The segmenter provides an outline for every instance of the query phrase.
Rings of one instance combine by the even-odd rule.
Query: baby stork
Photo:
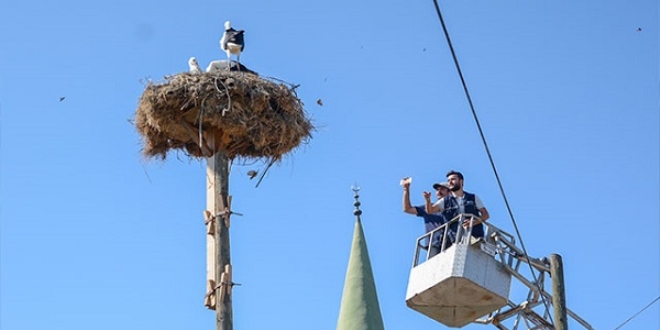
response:
[[[191,74],[198,75],[202,74],[203,72],[197,61],[195,57],[191,57],[189,60],[188,65],[189,63],[189,71]]]
[[[236,30],[232,28],[230,23],[228,20],[225,24],[225,30],[220,41],[220,45],[222,50],[226,52],[229,64],[230,63],[232,54],[237,55],[237,62],[240,63],[240,55],[244,48],[244,30]]]

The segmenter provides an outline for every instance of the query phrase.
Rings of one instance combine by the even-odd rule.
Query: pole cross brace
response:
[[[226,264],[224,272],[221,275],[221,280],[219,284],[214,288],[214,291],[219,289],[220,293],[219,302],[223,302],[227,296],[231,295],[231,290],[235,285],[240,286],[241,284],[232,281],[232,268],[230,264]]]
[[[208,289],[207,293],[205,294],[204,301],[204,305],[208,308],[213,310],[216,308],[215,293],[216,290],[218,286],[215,285],[215,281],[209,278],[207,287]]]
[[[215,220],[220,217],[224,219],[226,227],[229,228],[230,226],[230,218],[229,220],[231,214],[235,214],[239,216],[243,216],[243,214],[241,213],[231,211],[227,206],[225,209],[216,215],[214,215],[208,210],[204,210],[205,225],[207,226],[207,234],[214,235],[215,231]]]
[[[243,214],[241,213],[234,212],[229,209],[229,207],[225,207],[224,210],[217,214],[216,217],[221,217],[224,219],[226,227],[229,228],[230,226],[230,218],[231,214],[235,214],[239,216],[243,216]]]
[[[208,235],[214,235],[215,231],[215,216],[213,216],[211,212],[207,210],[204,210],[203,215],[204,213],[205,222],[204,222],[206,226]]]

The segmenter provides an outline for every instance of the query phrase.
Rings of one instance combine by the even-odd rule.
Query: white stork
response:
[[[188,62],[189,66],[190,73],[195,75],[199,75],[203,73],[203,72],[197,61],[195,57],[191,57]]]
[[[240,62],[240,55],[244,48],[244,30],[236,30],[231,27],[231,24],[228,20],[225,24],[225,30],[220,41],[220,45],[222,50],[226,52],[229,63],[230,63],[231,58],[232,53],[237,56],[237,62],[241,63]]]

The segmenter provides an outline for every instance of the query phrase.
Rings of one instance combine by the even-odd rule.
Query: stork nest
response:
[[[285,154],[311,138],[311,132],[314,128],[293,88],[281,83],[276,83],[253,74],[237,72],[224,71],[216,73],[196,75],[184,73],[166,77],[164,83],[148,83],[140,99],[135,115],[135,124],[143,140],[143,154],[148,158],[159,157],[164,160],[169,150],[181,150],[193,157],[209,157],[218,152],[222,152],[231,159],[238,157],[248,159],[264,158],[277,161]]]

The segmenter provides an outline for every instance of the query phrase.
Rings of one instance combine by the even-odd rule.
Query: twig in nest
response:
[[[189,110],[188,105],[192,102],[194,98],[193,97],[189,97],[186,101],[180,108],[181,111],[185,111],[184,112]]]
[[[194,126],[189,123],[183,119],[180,119],[179,123],[188,133],[193,140],[198,140],[193,142],[195,142],[199,145],[200,149],[205,156],[208,157],[212,156],[212,152],[211,151],[203,142],[203,141],[198,139],[194,132]]]
[[[207,100],[208,96],[208,95],[202,100],[198,118],[199,126],[198,124],[199,144],[201,150],[202,149],[203,137],[203,132],[202,128],[203,120],[203,111],[205,107],[205,101]]]
[[[294,90],[300,86],[300,84],[296,85],[292,83],[288,82],[284,80],[273,77],[266,77],[266,78],[286,84],[290,86],[291,87],[290,90]]]
[[[276,159],[275,157],[274,157],[270,159],[269,163],[264,170],[259,179],[255,187],[256,188],[257,188],[263,179],[269,168],[275,163]]]
[[[198,122],[199,122],[198,129],[199,140],[200,148],[202,148],[203,134],[202,128],[202,124],[203,118],[202,119],[203,113],[203,108],[204,107],[200,108]]]
[[[228,107],[222,110],[222,116],[224,116],[227,111],[231,110],[231,98],[228,87],[220,80],[219,81],[218,77],[215,77],[215,82],[214,86],[219,93],[222,93],[219,89],[217,85],[217,82],[220,82],[223,86],[227,95],[228,99]]]

